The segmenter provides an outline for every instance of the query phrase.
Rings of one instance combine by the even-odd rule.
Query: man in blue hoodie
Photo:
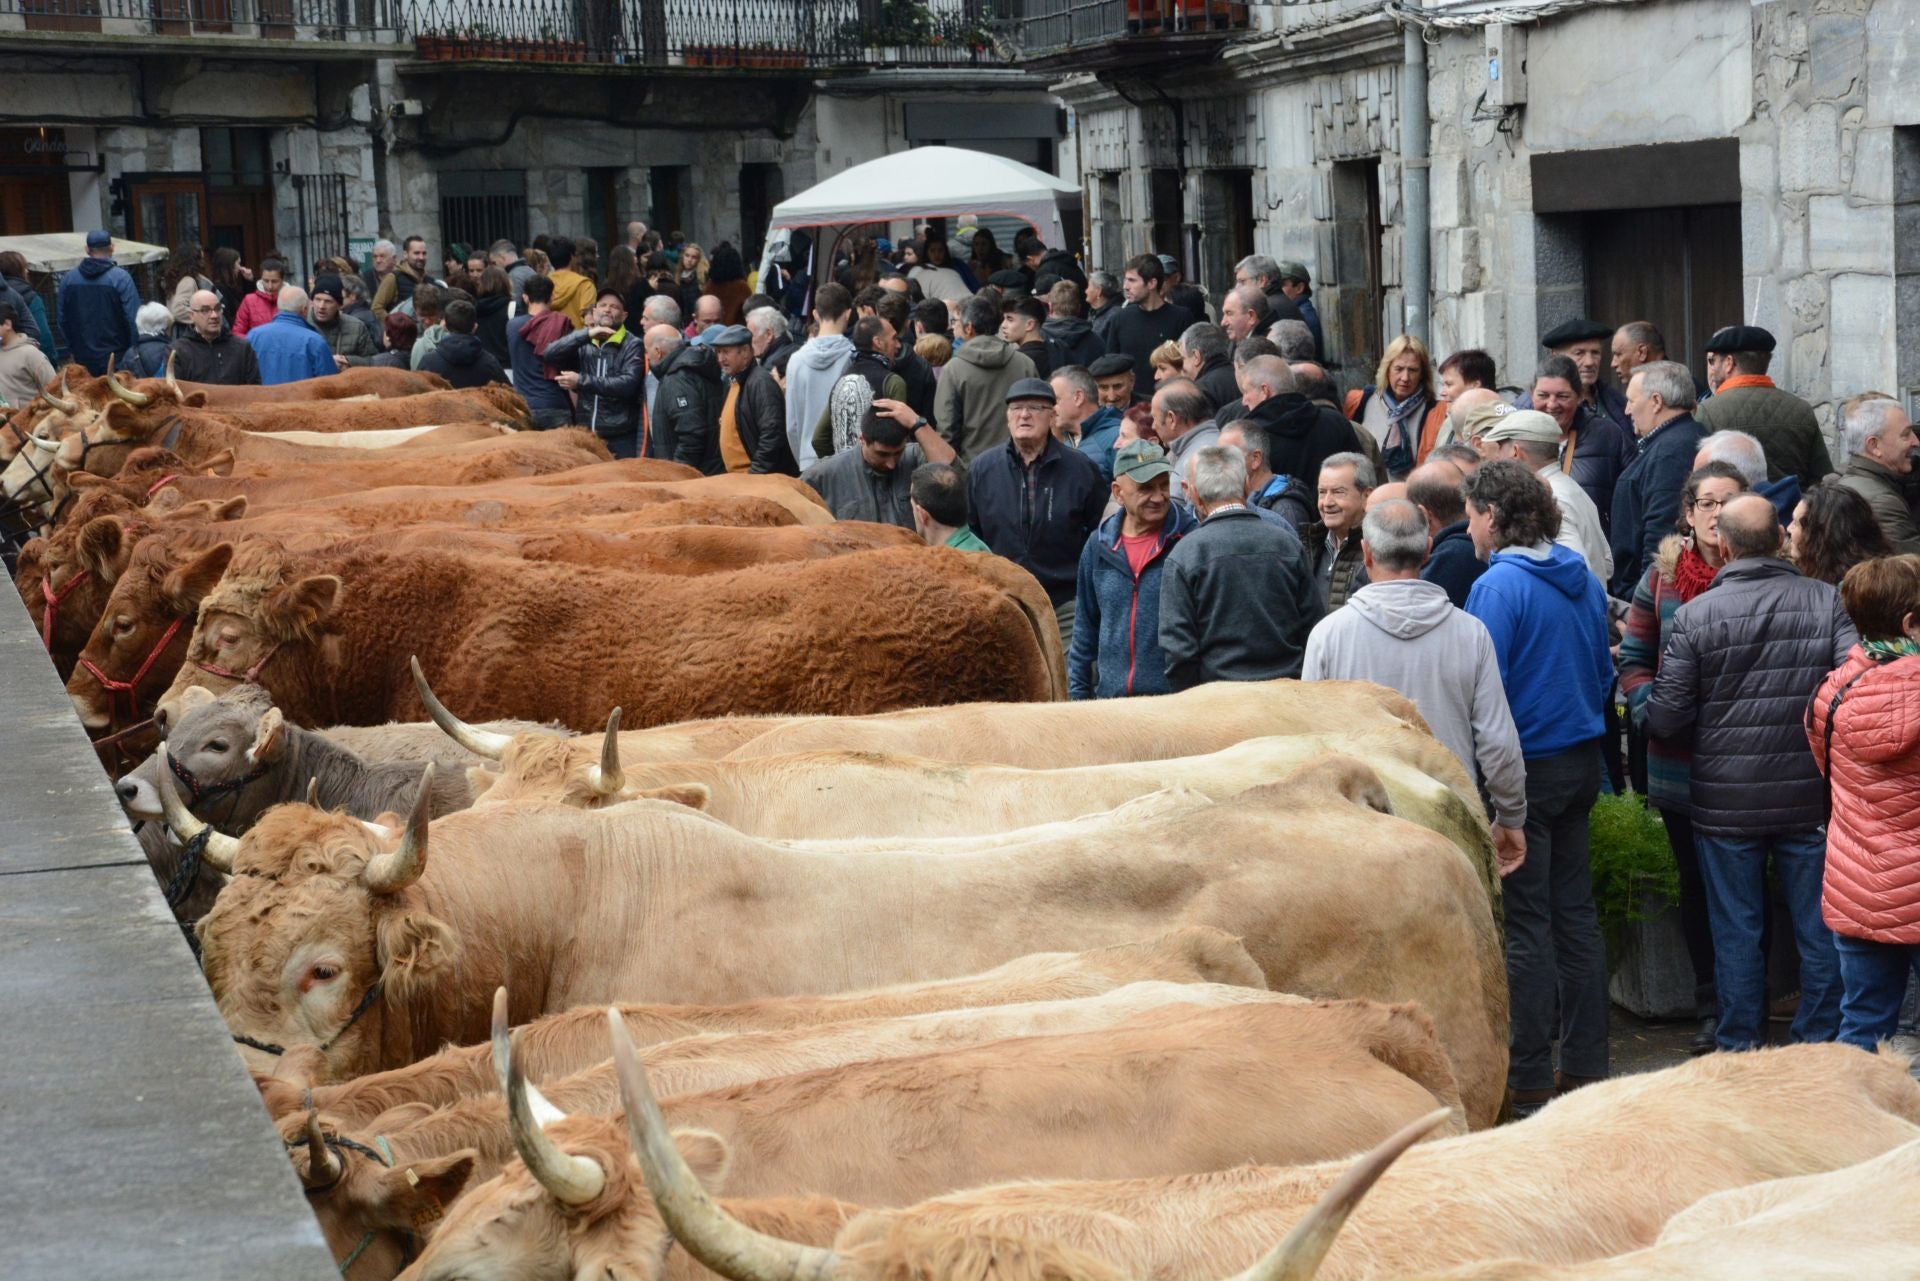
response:
[[[1504,881],[1510,1020],[1509,1084],[1517,1117],[1537,1111],[1556,1095],[1609,1075],[1607,966],[1594,903],[1589,856],[1588,814],[1599,792],[1605,702],[1613,685],[1605,592],[1580,555],[1554,542],[1561,516],[1550,490],[1523,464],[1498,460],[1482,467],[1465,481],[1469,534],[1489,568],[1472,586],[1465,610],[1487,626],[1520,743],[1526,774],[1526,858]],[[1558,1033],[1561,1069],[1555,1074],[1552,1047]]]
[[[304,290],[294,285],[283,285],[276,299],[278,309],[272,321],[249,330],[245,340],[255,349],[262,385],[274,385],[334,374],[340,369],[333,353],[322,334],[305,318],[310,302]]]
[[[138,336],[136,317],[141,300],[130,275],[113,261],[111,236],[105,230],[96,229],[86,233],[87,258],[63,276],[57,294],[58,320],[73,358],[95,375],[104,375],[109,357],[118,355],[132,346]]]
[[[1197,518],[1170,498],[1171,470],[1164,450],[1150,441],[1131,441],[1116,453],[1111,493],[1121,509],[1108,517],[1085,543],[1078,569],[1074,638],[1068,661],[1070,699],[1107,698],[1170,692],[1159,642],[1159,611],[1162,567],[1173,546],[1197,525]]]

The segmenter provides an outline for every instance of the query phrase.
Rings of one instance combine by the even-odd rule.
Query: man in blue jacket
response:
[[[340,366],[326,340],[306,318],[309,300],[304,290],[294,285],[284,285],[277,297],[278,310],[272,321],[249,331],[245,339],[255,349],[262,385],[275,385],[338,373]]]
[[[112,260],[112,239],[105,230],[95,229],[86,233],[87,258],[63,276],[57,294],[58,320],[73,358],[95,375],[105,374],[108,358],[128,350],[137,338],[136,316],[141,300],[130,275]]]
[[[1171,467],[1162,448],[1149,441],[1132,441],[1116,452],[1111,493],[1121,510],[1108,517],[1086,543],[1079,560],[1073,645],[1067,662],[1071,699],[1119,697],[1170,692],[1158,638],[1162,567],[1173,546],[1198,524],[1196,517],[1170,497]]]
[[[1614,596],[1629,600],[1654,559],[1661,541],[1675,530],[1683,491],[1696,453],[1706,433],[1691,414],[1696,402],[1692,376],[1685,366],[1669,361],[1653,361],[1637,366],[1629,380],[1625,402],[1638,440],[1637,454],[1615,482],[1610,531],[1614,574],[1609,588]]]
[[[1517,1116],[1532,1115],[1556,1095],[1609,1075],[1607,960],[1597,921],[1590,868],[1588,815],[1599,790],[1605,703],[1613,684],[1605,592],[1580,555],[1555,542],[1561,515],[1550,491],[1524,464],[1497,460],[1482,467],[1465,481],[1469,533],[1489,567],[1470,590],[1465,610],[1486,625],[1519,738],[1526,776],[1526,857],[1503,881],[1510,1016],[1509,1084]],[[1560,1048],[1559,1073],[1552,1058],[1556,1034]]]

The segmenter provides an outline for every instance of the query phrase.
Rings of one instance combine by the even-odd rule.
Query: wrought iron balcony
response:
[[[1000,5],[1019,59],[1054,63],[1091,58],[1100,65],[1137,60],[1160,60],[1207,53],[1223,41],[1254,28],[1250,5],[1223,0],[1003,0]]]
[[[924,66],[999,65],[989,33],[987,0],[408,0],[407,21],[421,58],[433,60],[510,60],[515,62],[620,64],[660,68],[716,68],[764,71],[895,65]]]
[[[61,36],[192,37],[201,51],[214,56],[224,44],[264,41],[334,44],[399,45],[404,39],[399,0],[0,0],[0,44],[12,33],[41,33],[56,41]]]

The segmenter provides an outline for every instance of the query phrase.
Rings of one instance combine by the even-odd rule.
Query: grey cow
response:
[[[323,734],[288,724],[263,689],[242,685],[214,699],[197,700],[181,714],[177,725],[164,727],[178,791],[196,816],[233,836],[245,831],[272,805],[307,800],[310,780],[317,786],[316,804],[370,820],[387,811],[405,812],[410,806],[425,764],[419,760],[369,760]],[[135,820],[161,818],[157,771],[168,766],[158,752],[116,782],[116,792]],[[440,770],[435,777],[432,813],[435,817],[470,806],[473,797],[463,770]]]

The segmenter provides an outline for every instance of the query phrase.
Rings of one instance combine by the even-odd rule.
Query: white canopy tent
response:
[[[1001,215],[1020,219],[1032,225],[1047,243],[1058,248],[1064,242],[1060,207],[1077,207],[1081,198],[1077,185],[1016,161],[992,154],[958,147],[930,146],[906,150],[854,166],[775,206],[771,219],[767,262],[771,262],[775,244],[789,239],[779,232],[800,228],[837,227],[938,217]]]
[[[0,252],[12,251],[22,253],[30,271],[55,274],[73,269],[87,257],[84,231],[66,232],[0,237]],[[170,251],[165,247],[117,238],[113,241],[113,254],[116,262],[123,267],[162,261],[168,257]]]

